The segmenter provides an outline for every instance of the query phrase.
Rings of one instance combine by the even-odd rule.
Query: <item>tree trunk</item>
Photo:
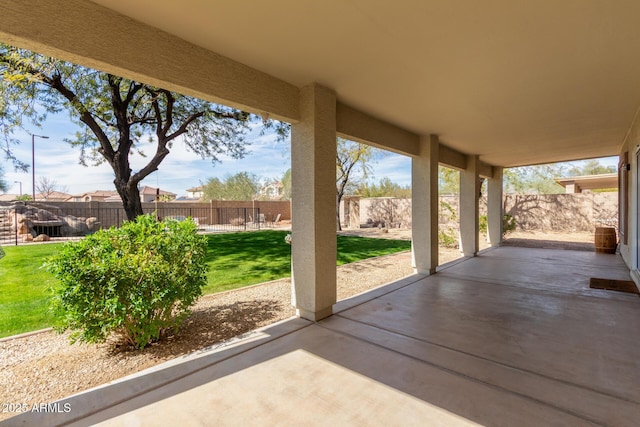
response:
[[[337,227],[337,231],[342,231],[340,215],[340,208],[341,196],[339,195],[337,196],[336,211]]]
[[[135,220],[138,216],[143,215],[143,211],[139,191],[136,185],[130,185],[127,182],[123,183],[116,180],[114,182],[116,189],[122,200],[124,209],[128,220],[131,221]]]

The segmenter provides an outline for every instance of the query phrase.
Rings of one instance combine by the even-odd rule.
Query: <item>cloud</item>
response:
[[[388,155],[376,163],[372,165],[374,171],[370,179],[378,183],[383,178],[388,178],[392,181],[403,186],[411,185],[411,161],[410,157],[393,153],[389,153]]]

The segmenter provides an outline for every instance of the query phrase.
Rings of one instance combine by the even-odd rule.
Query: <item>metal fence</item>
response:
[[[6,245],[9,244],[17,244],[17,233],[12,230],[12,224],[10,214],[10,210],[5,207],[0,207],[0,244]]]
[[[19,202],[0,207],[0,245],[16,245],[33,241],[66,240],[76,239],[101,229],[121,226],[126,219],[121,207],[80,208],[75,206],[67,209],[40,203]],[[184,207],[177,205],[172,207],[162,206],[156,208],[143,208],[144,213],[155,214],[161,219],[185,220],[190,217],[197,225],[200,232],[210,233],[255,230],[272,227],[279,218],[279,215],[261,213],[260,208],[232,207],[214,207],[206,205],[199,207]]]

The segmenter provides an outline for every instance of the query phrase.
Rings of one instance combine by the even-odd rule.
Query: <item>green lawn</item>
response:
[[[209,245],[207,261],[210,267],[208,275],[208,283],[203,292],[207,294],[233,289],[290,276],[290,246],[283,240],[287,232],[268,230],[266,231],[208,235]],[[60,244],[9,246],[3,247],[7,256],[0,260],[0,337],[7,336],[48,327],[52,322],[48,309],[49,289],[54,283],[54,278],[41,267],[44,260],[60,248]],[[337,236],[338,254],[338,265],[410,249],[410,242],[404,241],[343,236]]]
[[[60,248],[62,244],[44,244],[42,245],[14,246],[3,246],[6,256],[0,260],[0,337],[41,329],[50,326],[53,319],[48,311],[49,290],[55,279],[41,267],[45,259]]]
[[[208,261],[210,268],[208,275],[208,284],[204,289],[205,294],[228,290],[290,276],[290,253],[291,247],[283,241],[287,232],[270,230],[258,232],[209,235],[209,252]],[[338,252],[337,265],[349,263],[364,259],[393,253],[410,249],[410,241],[365,238],[348,236],[337,236],[337,242]]]

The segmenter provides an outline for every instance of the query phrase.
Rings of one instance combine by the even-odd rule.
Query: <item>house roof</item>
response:
[[[122,202],[120,195],[116,194],[114,194],[104,199],[104,202]]]
[[[12,201],[16,200],[17,196],[18,197],[20,196],[17,194],[0,194],[0,201]]]
[[[157,191],[158,189],[153,187],[145,186],[140,189],[140,194],[143,195],[154,195],[158,194]],[[165,191],[160,189],[159,192],[160,195],[163,195],[176,196],[176,194],[171,192]]]
[[[81,193],[83,194],[78,194],[73,196],[74,198],[87,197],[85,196],[103,197],[107,197],[115,195],[117,195],[117,192],[113,190],[96,190],[96,191]]]
[[[35,194],[36,200],[46,200],[44,199],[51,200],[66,200],[73,197],[72,195],[66,193],[55,191],[53,191],[48,194],[40,193]]]
[[[162,31],[162,38],[169,34],[233,60],[297,88],[315,82],[337,91],[338,102],[417,135],[438,134],[442,143],[465,154],[478,154],[483,162],[507,167],[549,162],[617,155],[637,109],[640,97],[640,24],[640,3],[636,0],[603,1],[598,0],[514,2],[510,0],[494,0],[486,2],[405,0],[372,2],[333,0],[318,2],[287,0],[276,2],[205,2],[198,0],[163,2],[163,7],[153,7],[156,0],[93,0],[99,4]]]
[[[571,177],[561,178],[557,178],[556,182],[564,187],[571,184],[576,184],[582,189],[601,189],[618,188],[618,174],[614,173],[610,174],[605,174]]]

